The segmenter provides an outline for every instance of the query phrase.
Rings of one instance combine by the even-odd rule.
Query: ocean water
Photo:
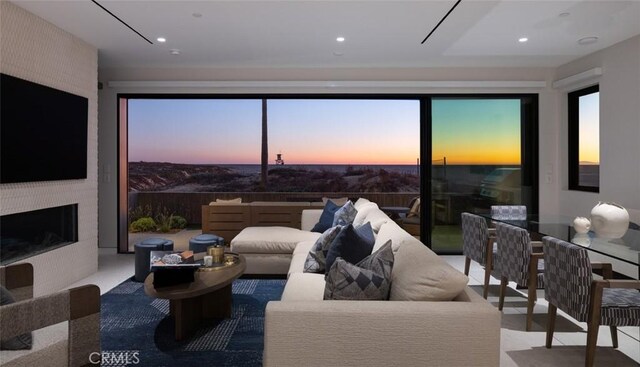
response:
[[[355,164],[351,165],[345,164],[336,165],[326,164],[296,164],[276,165],[270,164],[268,169],[289,168],[322,171],[320,170],[339,172],[345,172],[350,167],[356,170],[365,169],[379,170],[383,169],[390,172],[394,172],[410,174],[418,174],[419,170],[418,165],[367,165]],[[259,173],[262,165],[256,164],[217,164],[216,166],[228,168],[232,169],[240,173],[245,174]]]

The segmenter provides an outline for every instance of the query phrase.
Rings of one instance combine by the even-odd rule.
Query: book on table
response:
[[[194,273],[202,264],[194,261],[193,251],[151,251],[150,256],[150,269],[154,274],[154,281],[153,283],[155,288],[165,287],[179,284],[193,282],[195,278]]]

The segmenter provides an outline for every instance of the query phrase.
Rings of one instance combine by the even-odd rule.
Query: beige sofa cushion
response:
[[[304,265],[308,255],[311,249],[315,243],[315,241],[303,241],[298,244],[294,250],[292,257],[290,266],[288,272],[288,277],[290,277],[292,273],[302,273],[304,270]]]
[[[448,301],[453,299],[461,293],[468,283],[468,277],[451,266],[416,239],[404,241],[395,254],[395,260],[392,273],[390,300],[427,301]]]
[[[390,220],[381,226],[379,231],[373,248],[372,253],[376,251],[384,245],[387,241],[391,240],[393,252],[396,253],[398,249],[404,242],[409,241],[413,241],[417,240],[398,225],[398,224]]]
[[[315,241],[321,234],[288,227],[273,226],[271,227],[248,227],[243,229],[231,242],[231,251],[241,253],[256,253],[279,254],[292,254],[297,244],[303,241]]]
[[[358,198],[354,204],[354,206],[357,210],[361,210],[360,209],[363,205],[371,203],[374,204],[376,204],[365,198]],[[377,204],[376,205],[377,207]]]
[[[360,208],[356,208],[357,212],[356,216],[354,219],[353,224],[357,227],[365,223],[368,215],[378,208],[377,204],[370,202],[358,206]]]
[[[281,298],[282,301],[322,301],[324,296],[325,282],[324,274],[305,273],[299,272],[301,273],[291,273],[287,281],[287,283]]]

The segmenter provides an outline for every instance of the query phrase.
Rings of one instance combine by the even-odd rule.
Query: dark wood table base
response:
[[[202,325],[204,319],[221,318],[231,318],[232,296],[232,284],[229,285],[215,291],[200,296],[189,298],[170,300],[170,313],[173,317],[175,321],[175,340],[183,340],[189,336]]]

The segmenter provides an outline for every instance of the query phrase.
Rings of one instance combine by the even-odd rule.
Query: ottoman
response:
[[[246,263],[245,274],[274,274],[287,275],[294,250],[297,244],[304,241],[315,241],[320,237],[320,233],[312,232],[288,227],[271,226],[267,227],[248,227],[243,229],[231,242],[231,251],[241,254],[245,257]]]
[[[135,273],[134,280],[140,282],[144,282],[150,271],[150,251],[172,251],[174,245],[173,241],[162,238],[148,238],[134,245],[135,253]]]
[[[194,237],[189,240],[189,249],[195,253],[202,252],[207,252],[207,247],[216,245],[220,246],[224,246],[224,239],[219,236],[211,234],[202,234]]]

